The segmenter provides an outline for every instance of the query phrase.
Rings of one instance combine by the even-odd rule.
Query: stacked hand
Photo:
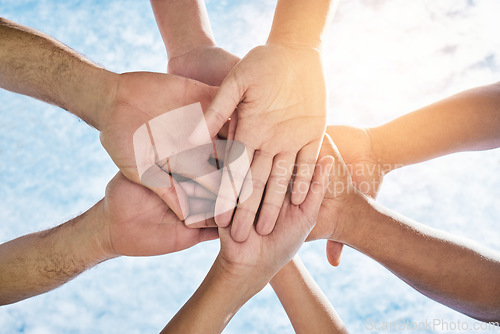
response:
[[[383,179],[384,171],[380,165],[379,160],[374,153],[370,137],[368,133],[365,129],[346,126],[328,126],[327,133],[333,141],[345,163],[347,169],[351,175],[353,185],[362,192],[375,199]],[[328,240],[326,251],[329,262],[334,266],[338,266],[340,262],[340,258],[343,246],[342,244],[333,240]],[[329,155],[333,155],[334,151],[330,141],[325,137],[321,150],[320,156]],[[308,239],[316,239],[315,234],[321,230],[321,223]],[[326,213],[325,218],[320,221],[326,221]],[[320,214],[326,212],[324,209]]]
[[[155,73],[138,72],[118,75],[114,96],[101,113],[100,122],[101,142],[125,177],[136,183],[141,184],[140,176],[138,172],[133,142],[133,135],[137,129],[148,121],[171,110],[200,101],[203,108],[207,107],[216,92],[215,88],[193,80],[176,76]],[[184,219],[184,213],[189,212],[189,205],[185,194],[180,191],[172,181],[171,186],[159,187],[150,187],[173,211],[179,218]]]
[[[315,167],[314,176],[304,202],[300,205],[293,204],[290,191],[287,192],[283,205],[280,210],[276,225],[270,235],[262,236],[258,234],[255,227],[251,226],[248,239],[242,243],[235,241],[230,235],[229,228],[219,227],[219,234],[221,241],[221,250],[216,261],[229,272],[247,280],[249,274],[254,275],[257,282],[263,284],[261,288],[287,263],[291,260],[315,225],[322,202],[328,185],[330,172],[332,167],[333,159],[327,156],[322,158]]]
[[[135,256],[144,256],[164,254],[174,252],[188,248],[200,242],[217,238],[217,232],[214,228],[202,229],[194,229],[186,227],[184,223],[176,217],[173,211],[152,191],[126,179],[120,171],[109,183],[106,190],[106,194],[103,204],[103,215],[101,244],[108,258],[120,255]]]
[[[229,72],[206,114],[206,121],[211,135],[216,134],[237,108],[231,123],[234,131],[230,132],[228,138],[244,143],[248,151],[251,170],[232,170],[230,176],[224,171],[216,205],[216,221],[220,227],[227,227],[232,221],[231,234],[236,241],[244,241],[248,237],[258,209],[261,204],[260,214],[257,223],[258,234],[265,235],[272,231],[284,199],[295,162],[298,167],[291,201],[297,205],[302,203],[309,188],[325,125],[325,90],[319,53],[312,49],[303,50],[291,48],[276,44],[269,44],[254,49]],[[232,183],[237,192],[252,193],[249,199],[239,203],[233,218],[233,209],[237,200]],[[266,193],[261,205],[264,189]],[[197,138],[193,136],[192,141],[196,142]]]

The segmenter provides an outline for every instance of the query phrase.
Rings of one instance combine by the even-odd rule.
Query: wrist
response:
[[[373,200],[355,188],[354,187],[353,193],[349,195],[339,207],[336,227],[331,236],[330,240],[336,241],[353,246],[357,244],[359,240],[364,240],[367,236],[365,229],[366,227],[365,222],[369,218]]]
[[[272,42],[290,46],[297,48],[313,48],[318,50],[321,48],[323,31],[328,21],[330,14],[334,9],[334,3],[330,0],[288,1],[290,0],[278,0],[271,30],[269,35],[268,42]]]
[[[96,84],[93,85],[95,96],[92,103],[89,107],[91,120],[90,122],[97,130],[101,131],[105,126],[108,121],[110,108],[114,101],[118,87],[120,75],[100,68],[99,71],[96,75]]]
[[[367,133],[370,140],[371,151],[374,156],[374,160],[376,161],[379,166],[379,170],[381,170],[384,175],[394,170],[404,166],[403,164],[397,163],[394,157],[390,157],[391,151],[388,144],[384,144],[383,136],[384,132],[383,126],[365,129],[366,133]]]
[[[265,44],[273,44],[296,49],[300,49],[305,50],[309,49],[313,50],[320,51],[321,49],[322,42],[320,38],[308,38],[292,33],[280,32],[282,33],[274,33],[269,36]]]
[[[152,0],[151,3],[157,24],[166,48],[167,54],[169,60],[187,53],[195,48],[203,46],[214,46],[216,45],[210,25],[206,8],[203,2],[198,0],[184,1],[174,1]]]
[[[164,41],[166,48],[168,61],[171,61],[172,59],[181,57],[187,54],[196,49],[206,47],[215,47],[218,45],[214,42],[216,41],[208,35],[201,32],[196,37],[191,39],[187,42],[179,44],[169,43],[166,41]]]
[[[114,252],[110,241],[109,230],[105,213],[103,200],[101,200],[84,214],[82,224],[78,232],[78,236],[79,244],[82,248],[82,253],[85,257],[87,262],[95,264],[99,263],[118,256]]]
[[[225,313],[231,317],[251,298],[264,288],[267,283],[267,281],[260,279],[255,275],[258,271],[250,271],[245,268],[235,266],[226,262],[219,254],[209,272],[206,279],[208,284],[212,289],[215,284],[223,289],[227,299],[225,301]]]
[[[267,273],[267,271],[252,265],[238,264],[230,262],[225,259],[219,254],[214,263],[213,267],[217,274],[219,279],[227,283],[228,287],[233,287],[237,288],[242,298],[245,302],[265,287],[275,273]],[[249,277],[253,277],[250,281]]]
[[[300,39],[296,39],[283,37],[273,36],[269,36],[268,40],[267,40],[265,45],[272,46],[276,46],[284,48],[288,50],[303,51],[312,51],[320,55],[321,53],[321,43],[313,43],[305,41],[301,41]]]

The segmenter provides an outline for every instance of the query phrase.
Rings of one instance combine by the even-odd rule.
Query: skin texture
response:
[[[194,0],[180,2],[153,0],[151,3],[159,29],[164,41],[169,60],[167,70],[170,73],[194,79],[218,87],[232,68],[240,61],[238,57],[221,48],[217,47],[210,26],[207,14],[202,1]],[[301,333],[308,333],[321,331],[331,333],[341,332],[345,330],[340,319],[326,297],[318,287],[297,255],[294,259],[280,270],[270,282],[288,315],[296,332]],[[226,125],[219,133],[219,137],[228,138]],[[343,245],[332,242],[336,247],[339,257]]]
[[[141,183],[137,169],[132,138],[136,129],[146,122],[168,111],[197,102],[201,103],[202,108],[206,108],[213,97],[216,89],[199,82],[178,76],[155,73],[138,72],[121,74],[117,83],[115,93],[103,118],[100,137],[102,144],[113,160],[127,178],[136,183]],[[186,218],[189,208],[185,194],[181,193],[173,185],[169,187],[150,187],[154,192],[172,208],[179,218]],[[188,170],[182,165],[177,165],[175,172],[182,174],[183,170]]]
[[[331,142],[329,146],[324,142],[323,152],[334,156],[335,160],[328,189],[319,214],[317,225],[309,236],[310,240],[322,238],[346,244],[373,258],[421,293],[441,303],[478,320],[497,322],[500,318],[500,304],[497,297],[500,292],[500,254],[471,241],[431,228],[395,213],[375,202],[355,188],[347,167]],[[409,163],[421,161],[461,150],[488,149],[500,146],[498,100],[498,83],[463,92],[409,114],[376,128],[366,130],[370,137],[373,151],[377,152],[375,161],[391,170]],[[353,136],[362,129],[348,129]],[[395,140],[404,132],[403,140]]]
[[[276,293],[290,320],[296,333],[348,333],[342,321],[322,291],[311,276],[302,262],[297,255],[274,276],[270,283]]]
[[[59,286],[95,264],[119,255],[151,255],[164,254],[189,247],[199,242],[217,237],[216,230],[187,229],[175,214],[181,216],[180,203],[188,204],[185,194],[175,193],[170,189],[153,189],[157,194],[126,179],[124,175],[139,183],[133,152],[132,137],[135,130],[146,121],[166,111],[195,102],[207,106],[215,94],[215,89],[199,82],[173,75],[139,72],[118,75],[100,68],[72,50],[49,36],[5,19],[0,19],[0,87],[14,92],[31,96],[66,109],[100,130],[102,143],[124,174],[119,173],[110,183],[106,197],[86,213],[56,228],[18,238],[1,245],[0,284],[0,300],[2,304],[10,303],[42,293]],[[196,194],[197,190],[191,189],[189,195]]]
[[[4,19],[0,19],[0,87],[18,93],[30,96],[66,109],[101,131],[101,142],[113,160],[127,178],[137,183],[141,183],[136,166],[132,137],[136,129],[147,121],[168,111],[199,101],[205,110],[216,93],[216,89],[200,82],[173,75],[143,72],[116,74],[99,67],[53,38],[35,30]],[[179,218],[183,218],[189,210],[185,193],[177,193],[173,187],[150,188],[170,206]]]
[[[294,204],[299,204],[303,201],[311,179],[325,127],[326,105],[324,81],[319,50],[322,30],[326,22],[330,1],[284,1],[278,2],[271,32],[267,43],[250,51],[227,75],[206,114],[206,122],[212,135],[217,133],[231,115],[234,130],[228,137],[246,144],[251,163],[250,174],[245,170],[232,171],[230,176],[227,171],[223,176],[216,206],[216,221],[219,226],[225,227],[232,223],[231,234],[236,241],[243,242],[247,237],[267,185],[266,192],[257,223],[257,231],[263,235],[269,234],[273,228],[285,195],[286,189],[292,173],[294,162],[299,166],[292,197]],[[239,204],[232,218],[235,199],[233,185],[235,190],[251,194],[250,198]],[[190,140],[196,143],[198,139],[195,132]]]
[[[498,131],[500,127],[500,114],[497,109],[500,104],[500,83],[493,84],[470,89],[400,117],[386,124],[373,128],[365,129],[342,126],[328,126],[327,131],[337,146],[352,176],[352,180],[357,189],[373,198],[376,197],[384,175],[395,169],[411,164],[418,163],[444,155],[462,151],[485,150],[500,146]],[[339,264],[341,248],[341,244],[331,241],[327,241],[327,255],[330,263],[335,266]]]
[[[65,283],[84,271],[101,262],[121,255],[134,256],[147,256],[171,253],[188,248],[200,242],[218,238],[216,229],[197,229],[187,228],[164,202],[151,191],[126,179],[122,174],[118,173],[108,184],[105,198],[80,216],[52,229],[20,237],[0,245],[0,304],[9,304],[49,291]]]
[[[327,186],[329,170],[332,162],[331,157],[325,157],[318,163],[310,190],[305,201],[298,207],[291,202],[291,197],[289,193],[282,208],[275,228],[272,233],[266,236],[259,235],[253,227],[247,242],[240,243],[233,240],[228,228],[219,227],[219,234],[221,242],[220,252],[207,276],[198,289],[191,298],[166,326],[163,332],[196,333],[220,333],[232,317],[245,302],[264,287],[279,270],[292,259],[315,224],[318,211]]]

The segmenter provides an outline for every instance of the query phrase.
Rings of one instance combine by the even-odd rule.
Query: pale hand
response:
[[[266,283],[287,263],[292,259],[316,223],[320,207],[328,184],[329,172],[333,161],[331,157],[324,157],[317,164],[311,186],[303,203],[299,206],[291,203],[291,193],[287,194],[274,229],[269,235],[263,236],[259,235],[253,226],[247,240],[242,243],[236,242],[230,235],[229,227],[219,227],[219,233],[221,241],[221,249],[217,259],[226,270],[238,275],[243,274],[252,275],[252,279],[259,280]]]
[[[251,165],[251,182],[245,179],[247,171],[234,171],[232,175],[236,189],[242,189],[242,193],[252,193],[249,199],[237,205],[231,229],[231,235],[237,241],[244,241],[248,237],[266,186],[266,193],[257,223],[257,232],[262,235],[269,234],[273,229],[281,208],[295,162],[298,166],[292,197],[292,202],[297,205],[303,202],[308,190],[321,143],[326,121],[326,97],[324,80],[319,51],[312,49],[295,49],[276,44],[268,44],[253,49],[234,67],[223,82],[217,94],[205,115],[210,134],[215,135],[237,108],[237,112],[232,119],[234,131],[227,137],[243,143],[247,148]],[[233,186],[223,183],[230,178],[223,176],[216,207],[216,223],[223,228],[230,224],[235,201]],[[190,139],[196,143],[195,136]]]
[[[173,74],[200,81],[212,86],[220,86],[224,79],[231,70],[240,60],[240,58],[225,50],[217,46],[205,45],[193,49],[182,55],[171,58],[168,63],[167,72]],[[227,139],[227,135],[229,122],[226,122],[217,135],[221,138]]]

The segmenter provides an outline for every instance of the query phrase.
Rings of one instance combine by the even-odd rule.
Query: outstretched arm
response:
[[[114,93],[117,75],[94,64],[65,45],[45,34],[28,27],[23,26],[0,17],[0,87],[19,94],[27,95],[58,106],[71,112],[99,130],[102,116],[101,112]]]
[[[474,88],[457,94],[413,112],[400,117],[384,125],[367,130],[372,140],[374,152],[387,171],[406,165],[420,162],[444,155],[461,151],[484,150],[500,147],[500,82],[490,85]]]
[[[500,253],[492,251],[473,241],[431,228],[389,210],[370,199],[358,194],[343,211],[339,219],[347,221],[342,226],[343,231],[335,239],[354,248],[376,260],[418,291],[431,298],[460,312],[482,321],[500,321],[500,315]]]
[[[54,289],[72,279],[87,269],[109,258],[105,253],[100,240],[98,236],[102,233],[102,200],[82,215],[54,228],[44,231],[23,236],[0,245],[0,305],[10,304]]]
[[[489,250],[482,246],[469,240],[419,224],[384,207],[354,188],[347,169],[331,140],[329,149],[323,152],[332,155],[336,158],[330,179],[330,184],[320,211],[317,225],[310,235],[310,239],[324,238],[337,241],[350,246],[375,259],[421,293],[460,312],[483,321],[500,321],[500,301],[497,297],[500,293],[500,254]]]
[[[138,152],[134,146],[133,137],[137,129],[154,118],[172,110],[199,102],[203,108],[207,107],[215,92],[215,88],[196,81],[172,75],[142,72],[117,74],[102,69],[53,38],[35,30],[1,18],[0,23],[0,87],[19,93],[31,96],[57,105],[68,110],[89,123],[99,130],[102,144],[116,164],[127,178],[139,184],[143,183],[138,170],[138,158],[150,152],[145,148],[141,148]],[[174,187],[169,175],[159,173],[163,180],[170,179],[160,185],[146,185],[164,200],[179,218],[186,218],[189,213],[184,193]],[[184,125],[182,119],[166,125],[179,129]],[[176,169],[176,173],[183,172]]]
[[[216,238],[217,234],[216,230],[187,228],[174,214],[165,203],[151,191],[126,179],[122,174],[118,173],[108,185],[105,198],[80,216],[52,229],[24,236],[0,245],[0,305],[12,303],[49,291],[69,281],[87,269],[101,262],[121,255],[134,256],[144,256],[166,254],[190,247],[199,242]]]
[[[273,278],[270,283],[284,308],[291,322],[296,333],[348,333],[342,321],[329,301],[312,277],[298,256],[297,254],[293,259],[278,272]]]

